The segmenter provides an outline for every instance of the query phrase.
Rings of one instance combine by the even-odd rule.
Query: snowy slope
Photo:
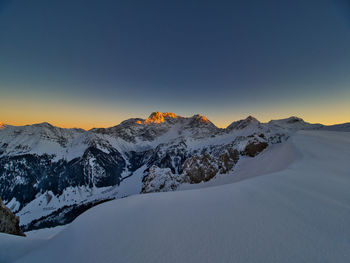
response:
[[[32,125],[18,126],[4,125],[0,126],[0,148],[1,150],[0,155],[4,155],[8,156],[24,154],[34,154],[43,155],[41,154],[55,155],[59,158],[64,157],[71,143],[80,136],[86,132],[81,129],[66,129],[53,126],[48,123],[41,123]]]
[[[265,152],[261,155],[261,159],[241,170],[243,174],[258,175],[261,166],[262,173],[271,173],[234,183],[199,189],[184,191],[138,195],[105,203],[89,210],[53,238],[43,242],[34,235],[25,239],[14,238],[0,233],[0,247],[6,246],[6,250],[0,250],[0,259],[19,259],[14,262],[194,262],[342,262],[348,262],[350,255],[350,206],[350,173],[350,133],[344,132],[314,131],[299,131],[290,138],[288,147],[276,149],[283,157]]]
[[[323,126],[322,129],[323,130],[335,131],[339,131],[350,132],[350,122],[348,122],[348,123],[332,125],[328,126]]]
[[[100,201],[123,197],[142,192],[166,191],[189,187],[195,189],[194,185],[186,186],[186,182],[194,183],[213,179],[220,180],[224,183],[235,181],[250,177],[249,175],[238,175],[240,167],[249,167],[250,163],[260,159],[258,154],[266,148],[272,148],[277,144],[284,141],[299,129],[327,129],[347,131],[349,124],[330,126],[310,124],[296,117],[262,123],[250,116],[245,119],[234,122],[225,129],[218,128],[205,117],[198,114],[191,117],[184,117],[171,113],[154,112],[146,119],[135,118],[127,120],[118,125],[108,128],[98,128],[87,131],[80,129],[64,129],[45,123],[22,126],[15,126],[0,124],[0,194],[6,205],[21,218],[21,223],[26,230],[47,227],[48,216],[50,219],[49,226],[67,223],[66,218],[52,221],[52,217],[63,217],[61,209],[68,210]],[[196,163],[206,163],[206,167],[191,167]],[[235,172],[235,178],[227,176],[227,172]],[[192,166],[184,171],[185,161]],[[149,173],[152,166],[156,168],[154,174]],[[74,219],[78,212],[69,218]],[[162,173],[170,169],[171,173]],[[234,157],[236,151],[238,151],[238,156]],[[246,156],[255,156],[253,159]]]
[[[61,209],[70,210],[102,200],[108,200],[112,198],[118,198],[141,192],[143,179],[148,176],[149,169],[154,165],[162,169],[169,168],[173,174],[169,177],[175,180],[181,176],[183,163],[194,154],[208,152],[216,156],[213,160],[217,162],[225,157],[224,152],[229,148],[236,147],[244,153],[245,145],[253,141],[257,142],[274,143],[279,142],[281,136],[269,131],[260,129],[261,125],[245,127],[232,127],[228,130],[219,129],[205,117],[200,115],[195,115],[191,117],[184,117],[171,113],[154,112],[146,119],[129,119],[114,127],[94,129],[87,131],[79,129],[64,129],[45,123],[22,126],[1,125],[0,132],[0,194],[4,201],[21,219],[21,223],[25,229],[33,229],[67,223],[67,218],[56,220],[52,217],[62,217]],[[265,132],[266,138],[259,137],[255,134]],[[150,187],[148,191],[158,191],[154,187]],[[162,188],[162,183],[157,186]],[[250,122],[249,118],[244,122]],[[168,191],[167,187],[162,191]]]

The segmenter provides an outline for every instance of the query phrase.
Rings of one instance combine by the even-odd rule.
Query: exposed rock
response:
[[[172,191],[176,190],[176,189],[180,183],[184,182],[184,177],[181,175],[173,174],[169,168],[160,168],[154,165],[149,169],[149,171],[148,175],[143,178],[143,182],[142,189],[141,193],[162,192],[168,191]]]
[[[190,183],[199,183],[203,181],[207,181],[214,177],[218,172],[219,171],[217,163],[208,153],[205,153],[201,156],[196,154],[194,155],[190,158],[186,160],[183,166],[183,171],[185,175],[189,178]]]
[[[248,156],[253,157],[255,156],[264,150],[268,145],[266,142],[251,142],[245,147],[245,151],[244,151]]]
[[[43,193],[47,191],[51,191],[56,195],[60,195],[65,188],[85,185],[91,187],[105,187],[119,184],[123,172],[126,167],[126,163],[122,156],[117,150],[113,149],[108,153],[94,147],[89,147],[84,153],[82,157],[76,158],[68,162],[65,160],[53,161],[52,156],[44,155],[40,156],[34,155],[7,156],[0,159],[0,192],[3,199],[8,201],[14,198],[21,203],[20,209],[26,204],[33,200],[38,193]]]
[[[225,173],[229,172],[238,161],[239,159],[239,152],[235,149],[231,148],[227,148],[219,157],[218,160],[218,164],[220,173]]]
[[[161,144],[156,147],[153,152],[147,163],[148,167],[155,165],[161,168],[170,168],[173,174],[174,173],[182,174],[182,168],[183,164],[188,157],[190,157],[190,153],[188,151],[186,143],[183,141],[176,142],[165,144]]]
[[[153,123],[154,124],[158,124],[163,123],[165,119],[178,118],[178,116],[176,114],[168,112],[163,113],[159,112],[153,112],[144,122],[144,124],[149,124]]]
[[[0,197],[0,232],[16,235],[22,236],[26,236],[25,235],[19,226],[19,217],[13,214],[10,209],[9,209],[5,206]]]

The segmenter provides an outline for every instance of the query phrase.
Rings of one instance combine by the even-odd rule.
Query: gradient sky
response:
[[[112,126],[129,117],[146,117],[153,111],[168,111],[187,116],[199,113],[205,115],[217,125],[223,127],[235,120],[252,115],[263,121],[295,115],[303,118],[307,121],[327,124],[350,122],[350,4],[348,0],[293,0],[201,1],[179,0],[174,1],[94,0],[24,0],[0,1],[0,122],[17,125],[47,121],[57,126],[86,128]]]

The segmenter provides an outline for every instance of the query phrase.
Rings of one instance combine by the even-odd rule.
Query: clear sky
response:
[[[19,125],[46,121],[58,126],[87,128],[112,126],[129,117],[146,117],[153,111],[168,111],[187,116],[199,113],[206,116],[218,126],[223,127],[235,120],[252,115],[263,121],[295,115],[303,118],[307,121],[329,124],[350,121],[350,4],[348,0],[278,0],[204,1],[178,0],[174,1],[94,0],[0,0],[0,121],[10,124]]]

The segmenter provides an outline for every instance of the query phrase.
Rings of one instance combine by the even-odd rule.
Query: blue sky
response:
[[[17,124],[46,121],[63,126],[79,126],[87,128],[95,126],[110,126],[130,117],[147,117],[151,111],[171,111],[181,115],[204,114],[220,127],[251,114],[263,120],[291,115],[298,115],[312,122],[332,123],[350,121],[350,110],[348,104],[350,97],[350,4],[347,0],[271,1],[92,1],[87,0],[57,1],[34,0],[0,1],[0,121]]]

